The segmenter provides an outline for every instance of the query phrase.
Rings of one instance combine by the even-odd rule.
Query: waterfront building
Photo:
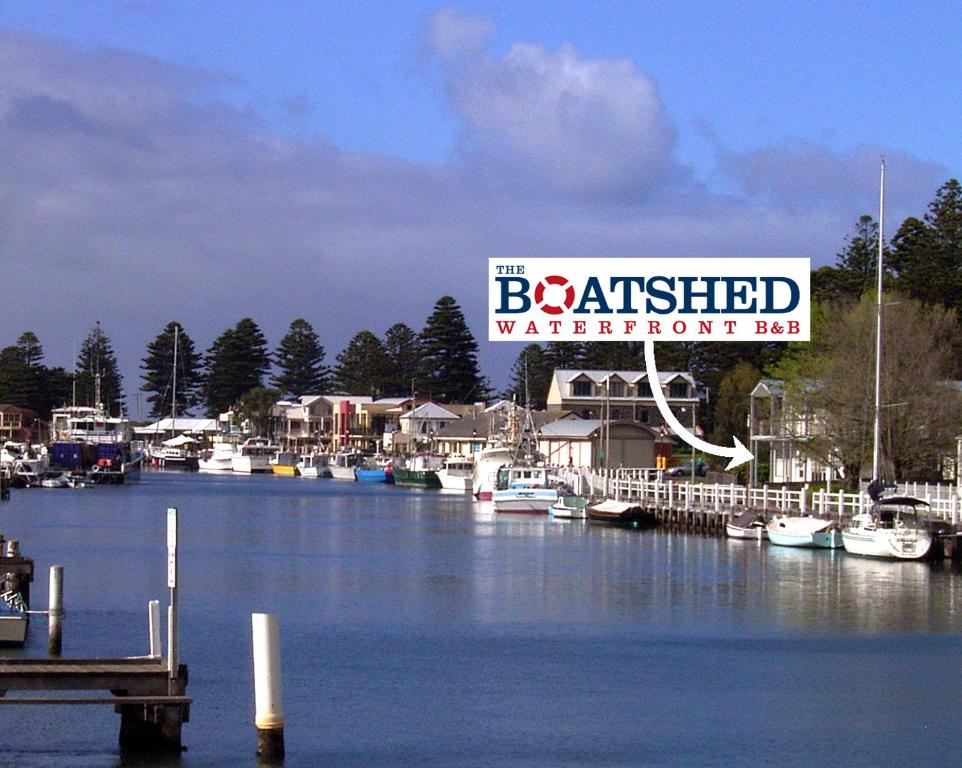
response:
[[[537,430],[539,452],[544,455],[547,463],[560,466],[602,468],[639,467],[656,467],[656,455],[660,455],[655,443],[664,442],[665,446],[661,450],[670,454],[670,444],[667,438],[660,438],[658,432],[648,425],[622,420],[605,423],[604,420],[569,417],[546,423]]]
[[[657,430],[665,424],[653,397],[652,386],[645,371],[619,371],[558,369],[554,371],[548,393],[546,404],[549,411],[571,411],[583,419],[608,419],[612,421],[629,421],[650,426]],[[659,383],[671,409],[683,424],[696,424],[700,397],[692,373],[677,371],[659,372]]]
[[[0,404],[0,444],[9,441],[19,443],[32,443],[34,438],[33,429],[36,422],[36,415],[34,411],[9,404]]]

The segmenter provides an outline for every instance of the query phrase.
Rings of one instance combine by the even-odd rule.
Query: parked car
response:
[[[692,464],[690,462],[671,467],[666,470],[666,475],[670,477],[691,477],[692,473]],[[707,474],[708,466],[702,459],[696,459],[694,466],[694,473],[696,476],[703,477]]]

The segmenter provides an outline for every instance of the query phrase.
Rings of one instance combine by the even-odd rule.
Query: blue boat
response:
[[[390,463],[383,464],[373,457],[355,467],[355,479],[359,482],[371,482],[394,483],[393,469]]]

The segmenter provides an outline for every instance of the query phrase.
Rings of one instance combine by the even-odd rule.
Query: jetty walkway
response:
[[[807,485],[797,488],[774,486],[747,487],[731,482],[712,482],[712,477],[692,482],[688,479],[666,476],[661,470],[635,469],[592,470],[583,468],[562,470],[561,478],[578,494],[636,503],[652,511],[660,521],[698,530],[722,532],[729,518],[747,511],[755,511],[768,517],[775,514],[810,515],[845,523],[853,516],[869,509],[872,501],[865,492],[813,490]],[[961,509],[958,489],[953,486],[908,483],[897,486],[897,494],[917,497],[929,502],[928,512],[930,519],[944,522],[956,533],[959,529]]]

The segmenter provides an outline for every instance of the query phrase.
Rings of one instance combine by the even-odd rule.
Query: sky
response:
[[[118,355],[133,416],[144,349],[170,320],[179,320],[201,351],[245,315],[254,318],[274,347],[298,316],[314,324],[331,362],[361,329],[382,335],[396,321],[420,330],[441,295],[456,297],[480,346],[480,366],[496,388],[504,387],[521,346],[486,341],[486,266],[488,257],[809,257],[815,266],[833,263],[860,214],[877,216],[879,160],[886,156],[886,234],[908,216],[922,216],[939,186],[962,171],[961,93],[955,63],[962,46],[962,4],[849,3],[693,2],[467,2],[449,5],[415,2],[75,2],[0,0],[0,346],[12,344],[24,329],[38,333],[49,364],[70,367],[82,340],[98,320]]]

